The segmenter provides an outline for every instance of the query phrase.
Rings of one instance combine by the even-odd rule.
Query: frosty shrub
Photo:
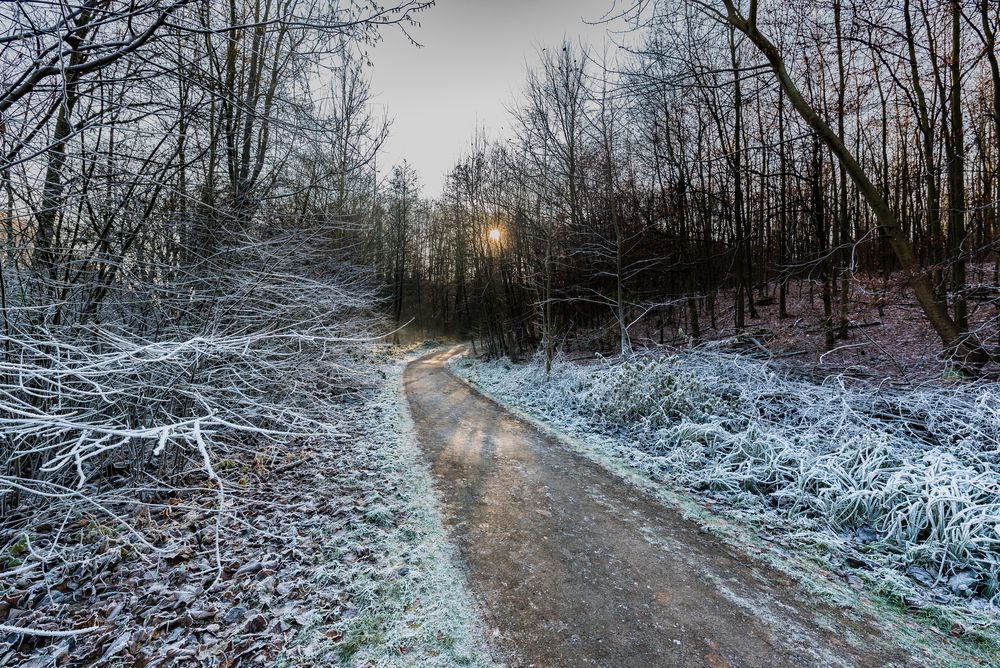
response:
[[[128,284],[108,299],[106,322],[78,320],[47,325],[46,305],[21,309],[0,333],[0,515],[9,520],[0,533],[0,550],[15,542],[33,522],[59,523],[82,513],[130,533],[127,519],[137,503],[161,500],[181,487],[195,485],[218,489],[221,508],[227,488],[225,467],[237,456],[271,465],[271,460],[304,439],[340,437],[351,419],[338,408],[369,381],[371,347],[360,333],[379,321],[372,314],[374,290],[368,273],[333,259],[313,232],[289,231],[228,246],[192,269],[174,274],[172,285]]]
[[[978,596],[996,606],[1000,601],[1000,476],[1000,388],[994,384],[926,386],[904,391],[881,386],[853,384],[843,377],[831,377],[821,384],[794,379],[772,364],[735,355],[700,350],[679,356],[636,355],[630,358],[579,363],[558,359],[548,380],[541,358],[519,366],[502,361],[462,366],[458,370],[492,394],[573,432],[602,434],[635,465],[657,479],[668,480],[730,500],[764,507],[770,512],[847,536],[895,567],[916,569],[956,597]]]
[[[606,365],[601,374],[596,374],[584,380],[580,389],[581,400],[589,414],[607,425],[633,432],[640,430],[646,433],[653,433],[684,419],[699,422],[722,411],[725,399],[714,394],[692,374],[682,370],[676,358],[655,359],[650,357],[635,356],[624,360],[619,363]]]

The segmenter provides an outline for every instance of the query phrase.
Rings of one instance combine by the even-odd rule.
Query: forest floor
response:
[[[267,666],[369,666],[616,665],[746,666],[819,665],[999,666],[971,640],[972,628],[931,625],[884,603],[853,575],[795,555],[796,535],[779,526],[757,541],[761,516],[746,524],[704,499],[655,482],[603,442],[598,449],[484,397],[443,368],[453,351],[422,358],[387,349],[370,362],[371,386],[335,407],[349,428],[339,437],[235,449],[216,467],[226,484],[226,500],[220,510],[217,490],[193,477],[169,494],[120,503],[116,518],[76,505],[69,514],[40,523],[29,506],[2,519],[0,559],[0,667],[137,666],[148,668]],[[509,367],[496,367],[496,378],[511,378]]]
[[[122,666],[162,667],[309,666],[492,666],[484,646],[481,627],[442,528],[429,474],[412,436],[402,390],[403,359],[397,350],[371,364],[373,387],[338,408],[352,428],[336,440],[318,439],[290,443],[284,451],[270,452],[270,445],[247,449],[245,457],[215,464],[226,482],[227,500],[220,515],[217,492],[197,480],[165,498],[132,504],[117,524],[85,509],[41,525],[16,515],[2,518],[4,535],[23,535],[8,553],[0,553],[0,666],[24,668]],[[43,635],[15,633],[16,628],[30,628]],[[139,544],[142,536],[155,550]]]
[[[819,282],[801,279],[789,281],[787,297],[787,317],[780,318],[776,284],[767,285],[766,294],[757,293],[756,319],[748,315],[744,332],[737,332],[734,327],[733,293],[721,292],[717,295],[715,323],[705,312],[700,315],[700,341],[734,345],[747,351],[785,360],[817,378],[843,372],[870,379],[888,378],[901,383],[917,383],[940,380],[946,375],[947,361],[930,351],[940,350],[941,342],[927,322],[900,273],[885,277],[860,275],[853,276],[851,287],[848,339],[836,339],[833,349],[825,349],[821,294]],[[992,279],[992,267],[977,265],[971,269],[972,280],[968,305],[971,328],[988,347],[995,347],[1000,336],[1000,297]],[[691,326],[685,304],[677,304],[658,315],[649,314],[631,330],[634,346],[655,348],[663,344],[678,347],[688,346]],[[618,331],[614,326],[601,331],[585,331],[566,343],[564,349],[590,354],[594,351],[613,352],[618,344]],[[1000,366],[993,364],[986,369],[987,377],[1000,379]]]
[[[620,478],[478,392],[447,370],[446,362],[463,349],[455,348],[414,361],[404,375],[418,440],[432,461],[436,484],[443,496],[445,525],[458,545],[473,590],[482,605],[496,654],[510,666],[570,666],[874,666],[983,665],[949,643],[904,643],[901,638],[915,634],[916,625],[905,619],[873,613],[860,606],[831,605],[829,597],[807,592],[791,578],[724,538],[717,518],[707,523],[664,504],[655,494]]]

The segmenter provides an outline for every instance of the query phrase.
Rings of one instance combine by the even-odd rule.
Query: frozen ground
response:
[[[576,453],[448,373],[444,365],[451,352],[432,354],[411,364],[404,378],[418,437],[432,463],[437,486],[442,492],[445,523],[467,565],[471,589],[481,601],[493,648],[509,666],[695,667],[798,668],[802,666],[881,667],[895,666],[970,665],[971,656],[945,647],[907,647],[896,639],[898,626],[851,608],[840,608],[797,587],[788,578],[692,520]]]
[[[1000,535],[1000,480],[996,468],[1000,454],[1000,390],[994,385],[925,386],[904,393],[870,385],[860,386],[835,377],[820,385],[787,379],[772,365],[734,355],[706,352],[677,356],[639,356],[626,360],[557,361],[549,379],[539,359],[523,364],[453,360],[452,368],[496,398],[594,446],[601,453],[652,480],[697,491],[742,521],[756,526],[763,537],[812,556],[819,570],[876,592],[885,601],[921,611],[940,631],[986,643],[996,642]]]
[[[819,283],[806,280],[791,280],[788,287],[787,304],[788,317],[780,319],[776,283],[768,284],[767,300],[761,302],[758,293],[757,318],[748,318],[744,333],[734,330],[734,294],[727,291],[718,292],[716,328],[706,313],[702,313],[700,323],[702,340],[741,345],[745,350],[793,360],[801,369],[820,377],[843,372],[871,377],[874,370],[900,384],[938,380],[948,374],[949,362],[933,352],[940,348],[940,340],[923,317],[903,275],[896,273],[886,278],[856,274],[852,279],[849,339],[836,341],[832,351],[825,348],[823,328],[823,311]],[[994,345],[1000,335],[993,265],[970,265],[969,317],[972,329],[987,346]],[[654,348],[663,343],[686,347],[690,330],[685,304],[679,302],[664,313],[651,312],[629,331],[636,346]],[[581,351],[616,350],[619,338],[617,327],[611,326],[601,331],[586,330],[574,332],[566,343],[568,349]],[[984,371],[994,380],[1000,379],[1000,366],[991,363]]]
[[[233,449],[214,466],[226,488],[226,504],[220,516],[217,493],[197,479],[169,496],[131,505],[121,524],[101,514],[75,510],[60,524],[31,522],[31,516],[5,518],[0,573],[0,666],[219,666],[488,666],[479,622],[445,539],[425,468],[413,443],[406,406],[400,402],[402,363],[395,353],[366,363],[378,381],[351,400],[330,404],[342,434]],[[217,567],[215,549],[218,530],[222,570]],[[15,628],[30,628],[44,635],[15,633]],[[142,536],[154,549],[144,548],[135,537]]]

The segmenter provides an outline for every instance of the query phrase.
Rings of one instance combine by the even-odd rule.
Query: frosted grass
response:
[[[326,546],[328,561],[318,572],[313,587],[329,589],[342,588],[350,592],[354,609],[327,625],[316,623],[302,631],[290,644],[295,650],[277,661],[278,668],[294,668],[302,666],[378,666],[382,668],[427,668],[461,666],[488,668],[494,666],[485,645],[486,632],[476,604],[468,590],[455,553],[441,521],[438,498],[432,487],[430,470],[423,461],[403,391],[403,373],[407,363],[417,356],[388,351],[388,360],[379,369],[386,379],[360,403],[342,410],[355,426],[356,435],[346,446],[344,469],[337,474],[351,481],[360,498],[380,500],[366,506],[361,516],[334,534],[318,537]],[[372,560],[345,561],[343,556],[362,548],[374,555]]]
[[[636,356],[579,363],[557,358],[550,378],[546,378],[541,357],[516,366],[505,360],[483,363],[453,361],[455,370],[493,395],[569,430],[605,436],[634,465],[658,480],[669,480],[734,504],[760,509],[818,530],[835,532],[883,563],[904,571],[951,602],[973,599],[995,613],[1000,602],[1000,512],[1000,386],[994,384],[930,385],[904,391],[884,386],[864,386],[838,375],[820,384],[793,379],[776,366],[755,359],[710,351],[698,351],[678,356]]]

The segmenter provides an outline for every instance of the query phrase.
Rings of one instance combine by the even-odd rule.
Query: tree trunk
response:
[[[952,257],[952,277],[951,286],[953,297],[954,319],[957,327],[966,332],[969,327],[965,292],[966,286],[966,262],[965,253],[966,237],[965,202],[965,154],[964,125],[962,108],[961,36],[962,9],[959,0],[951,0],[952,22],[952,47],[950,60],[951,84],[950,118],[951,126],[951,153],[949,163],[949,247]]]
[[[960,365],[978,369],[991,358],[976,337],[961,329],[936,297],[930,281],[915,257],[912,246],[889,205],[869,179],[865,171],[837,135],[804,97],[788,73],[783,59],[777,48],[755,25],[756,0],[751,3],[751,14],[755,22],[749,21],[740,14],[731,0],[723,0],[730,24],[747,36],[765,57],[786,93],[792,105],[807,124],[834,152],[872,210],[879,224],[886,230],[891,245],[903,272],[922,310],[951,357]]]

